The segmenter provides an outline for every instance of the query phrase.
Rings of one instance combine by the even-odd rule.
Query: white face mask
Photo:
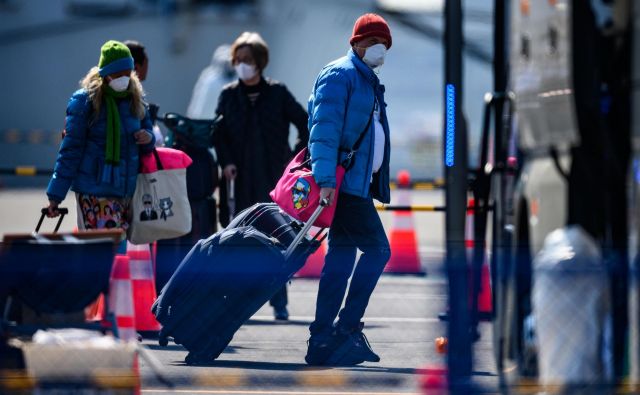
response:
[[[363,57],[363,61],[369,66],[373,68],[380,66],[384,63],[384,61],[387,50],[385,44],[379,43],[366,48],[365,53]]]
[[[234,66],[234,67],[237,74],[240,79],[244,81],[249,80],[256,76],[256,68],[254,65],[250,65],[245,63],[240,63]]]
[[[114,91],[121,92],[125,91],[128,88],[130,80],[130,77],[126,76],[122,76],[111,80],[109,83],[109,85]]]

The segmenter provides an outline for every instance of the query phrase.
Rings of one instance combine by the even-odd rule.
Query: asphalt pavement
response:
[[[340,393],[348,390],[369,393],[416,392],[416,377],[415,369],[429,365],[440,365],[444,363],[443,356],[434,352],[434,337],[445,335],[446,328],[436,315],[446,305],[444,280],[414,277],[384,276],[373,295],[365,317],[365,332],[372,347],[381,357],[381,363],[364,363],[358,367],[340,368],[310,368],[304,361],[309,325],[313,319],[318,280],[294,279],[289,288],[289,322],[274,321],[271,306],[265,306],[246,324],[239,330],[226,350],[208,366],[188,366],[183,362],[186,352],[181,346],[171,345],[163,349],[152,339],[144,342],[160,362],[167,376],[185,390],[192,386],[200,386],[213,394],[247,390],[267,394],[289,391],[300,393],[322,390],[331,393]],[[155,380],[146,364],[141,371],[146,380],[145,393],[166,393],[170,391]]]
[[[310,368],[304,362],[309,325],[313,319],[318,280],[294,278],[289,287],[289,304],[290,320],[286,322],[275,322],[271,306],[264,306],[238,331],[230,344],[217,360],[206,366],[186,366],[184,359],[186,352],[182,347],[171,343],[166,347],[159,347],[155,339],[144,339],[143,343],[160,366],[160,372],[174,384],[174,388],[167,387],[155,376],[149,364],[142,361],[143,394],[189,393],[208,394],[368,394],[419,393],[420,368],[442,366],[446,364],[444,355],[437,353],[434,342],[437,337],[446,336],[446,324],[438,320],[438,314],[446,310],[447,302],[446,279],[442,271],[444,218],[442,213],[422,212],[413,215],[424,275],[383,275],[373,295],[364,318],[365,332],[372,347],[381,357],[380,363],[366,363],[356,367],[332,368]],[[28,190],[0,190],[0,234],[31,232],[36,225],[39,210],[46,202],[43,191],[38,189]],[[497,381],[492,353],[490,324],[482,323],[481,328],[482,337],[475,347],[473,380],[486,388],[495,388]],[[443,200],[443,191],[416,191],[411,193],[412,203],[440,205]],[[75,225],[75,209],[72,198],[68,200],[71,213],[62,226],[62,231],[70,231]],[[393,225],[393,213],[383,212],[381,216],[388,232]],[[53,221],[46,221],[45,231],[53,227]]]

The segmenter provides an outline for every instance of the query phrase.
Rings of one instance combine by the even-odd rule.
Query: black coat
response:
[[[217,123],[214,138],[214,143],[221,168],[234,163],[238,171],[235,183],[235,197],[236,213],[258,202],[270,201],[268,193],[272,190],[294,153],[306,146],[309,138],[307,113],[282,83],[263,78],[258,86],[259,96],[253,105],[249,99],[246,86],[239,80],[227,85],[220,94],[218,106],[216,113],[223,116]],[[291,150],[288,140],[291,122],[297,127],[298,135],[295,150]],[[225,181],[221,182],[221,208],[227,207]],[[225,224],[225,215],[221,210],[220,221]]]

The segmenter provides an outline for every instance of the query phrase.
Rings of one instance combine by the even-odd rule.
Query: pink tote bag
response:
[[[315,181],[310,166],[310,160],[305,160],[307,148],[303,148],[288,165],[275,187],[270,193],[272,200],[285,212],[294,218],[303,222],[307,222],[319,205],[320,195],[320,188]],[[332,204],[324,209],[313,225],[322,228],[330,227],[334,216],[337,203],[339,189],[345,174],[345,168],[341,165],[336,165],[336,192]]]

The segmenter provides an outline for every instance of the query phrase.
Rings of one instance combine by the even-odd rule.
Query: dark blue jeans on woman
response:
[[[335,216],[329,231],[328,242],[328,250],[320,280],[316,306],[315,320],[310,327],[311,337],[329,335],[333,330],[333,324],[343,301],[349,278],[353,273],[344,308],[340,311],[338,325],[341,330],[348,331],[357,329],[379,278],[390,256],[390,245],[371,197],[363,198],[341,192],[338,198]],[[363,252],[359,259],[354,272],[357,249]]]

